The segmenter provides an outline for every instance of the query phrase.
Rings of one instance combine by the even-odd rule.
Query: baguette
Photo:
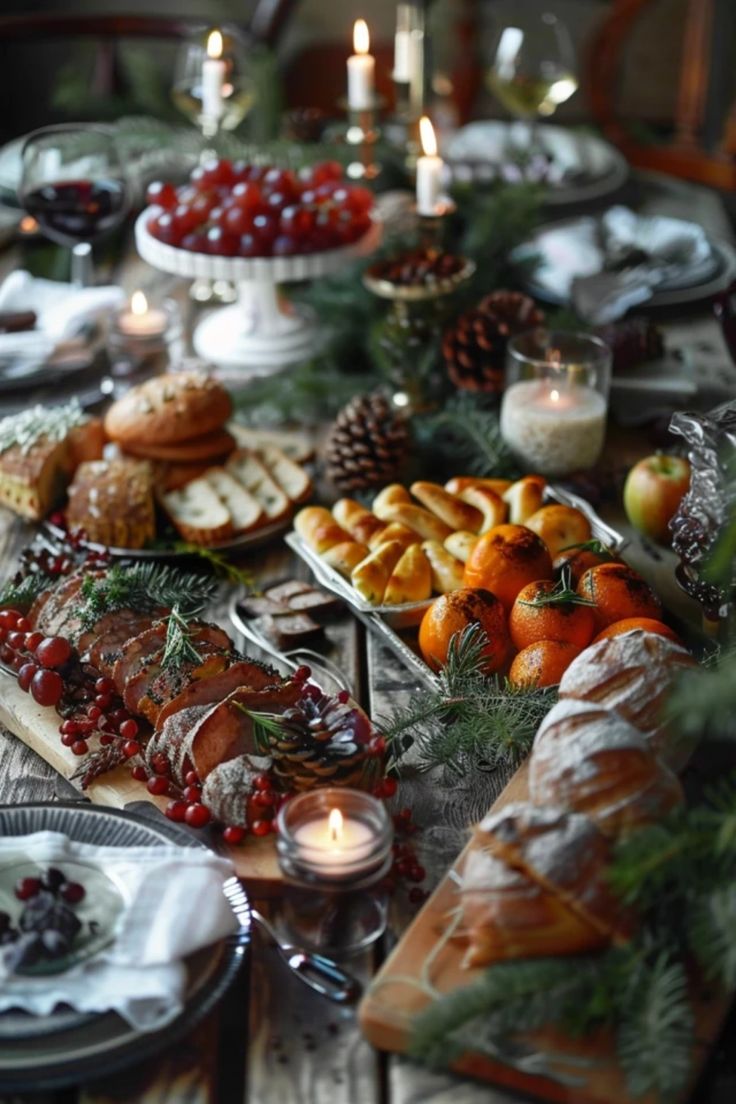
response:
[[[360,562],[351,573],[352,584],[361,596],[369,603],[376,605],[381,603],[391,575],[403,553],[404,549],[400,542],[390,542],[379,546]]]
[[[350,535],[337,524],[329,510],[319,506],[308,506],[298,512],[294,520],[294,527],[296,531],[312,549],[321,555],[329,549],[338,544],[351,541]]]
[[[486,532],[498,525],[505,523],[507,514],[507,507],[500,495],[488,487],[477,487],[469,486],[460,491],[458,497],[464,502],[469,504],[480,512],[482,516],[482,521],[479,527],[473,531],[481,534]]]
[[[194,544],[207,545],[216,544],[233,536],[235,530],[230,512],[220,499],[211,485],[203,478],[197,478],[179,489],[160,494],[159,501],[178,531],[185,540]]]
[[[256,455],[248,450],[236,450],[229,458],[225,466],[227,471],[245,487],[260,504],[269,522],[275,522],[286,516],[291,508],[291,503],[281,488],[274,480]]]
[[[376,548],[380,545],[392,541],[400,541],[405,549],[412,544],[419,542],[420,538],[416,532],[406,526],[396,522],[392,522],[387,524],[384,529],[378,530],[367,542],[371,549]]]
[[[447,492],[444,488],[437,484],[424,481],[419,481],[412,484],[411,491],[420,502],[428,509],[454,530],[463,529],[478,533],[484,520],[484,514],[474,506]]]
[[[432,590],[432,576],[429,560],[419,544],[413,544],[404,550],[389,579],[383,598],[383,604],[393,605],[421,601],[430,597]]]
[[[444,485],[444,489],[453,494],[460,495],[461,492],[468,487],[482,487],[490,490],[502,497],[511,485],[511,480],[466,476],[455,476],[448,480]]]
[[[445,549],[454,557],[463,563],[466,562],[472,550],[479,539],[479,535],[465,531],[460,530],[451,534],[446,539],[444,543]]]
[[[212,488],[228,510],[231,516],[233,525],[236,532],[244,532],[254,528],[263,522],[264,514],[260,504],[245,488],[240,482],[235,479],[223,467],[211,467],[205,472],[204,479]]]
[[[440,543],[436,541],[428,540],[423,542],[422,548],[430,564],[433,589],[440,593],[447,593],[463,587],[463,564],[457,559]]]
[[[514,483],[503,493],[503,500],[509,505],[509,520],[511,524],[523,525],[543,504],[543,497],[546,481],[543,477],[536,475],[528,475]]]
[[[369,548],[364,544],[349,540],[340,542],[325,550],[322,554],[322,559],[346,577],[350,577],[353,570],[369,553]]]
[[[446,523],[422,507],[404,503],[394,503],[387,506],[384,511],[384,519],[390,521],[399,523],[414,531],[424,540],[433,540],[441,542],[453,531]]]
[[[333,515],[339,524],[348,531],[355,540],[362,543],[370,544],[372,538],[380,535],[387,527],[386,523],[382,521],[358,502],[349,498],[341,498],[334,506],[332,511]]]
[[[312,492],[312,483],[305,470],[284,453],[282,449],[271,443],[267,443],[257,448],[257,454],[276,483],[293,503],[300,503],[309,498]]]
[[[402,484],[394,483],[388,485],[379,492],[373,500],[372,505],[373,513],[385,521],[383,511],[387,506],[398,503],[411,503],[411,497],[406,488]]]

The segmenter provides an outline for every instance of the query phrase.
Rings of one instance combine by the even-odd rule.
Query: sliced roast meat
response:
[[[39,620],[45,607],[55,594],[56,586],[52,583],[36,597],[31,605],[27,616],[33,627],[36,628]]]
[[[201,780],[205,779],[217,764],[244,754],[258,754],[263,752],[256,745],[253,738],[253,722],[244,710],[279,714],[296,703],[301,696],[302,688],[292,681],[280,686],[263,690],[253,690],[241,686],[207,711],[198,722],[193,733],[189,755]]]
[[[106,676],[110,676],[125,644],[148,628],[151,622],[151,615],[131,609],[121,609],[103,615],[96,623],[94,628],[80,637],[77,647],[83,660],[90,663]]]
[[[123,694],[130,677],[141,669],[141,659],[151,656],[162,648],[166,637],[167,625],[164,620],[151,626],[134,638],[126,642],[119,660],[115,665],[113,676],[118,692]],[[195,643],[201,641],[206,641],[223,650],[232,650],[232,643],[226,632],[214,624],[195,621],[190,625]]]
[[[165,667],[160,663],[151,663],[147,673],[148,679],[142,693],[137,702],[136,712],[145,717],[155,726],[160,711],[168,702],[175,698],[191,683],[214,676],[227,669],[230,663],[230,653],[208,644],[197,644],[198,660],[190,662],[185,662],[176,666]],[[127,687],[124,700],[127,706],[128,696]]]
[[[71,616],[73,612],[78,612],[81,602],[77,596],[86,575],[80,571],[72,574],[58,583],[50,597],[40,610],[34,623],[34,627],[46,635],[59,635],[59,630],[65,619]]]
[[[228,668],[211,677],[197,679],[184,687],[178,694],[163,705],[156,718],[155,727],[160,727],[169,715],[192,705],[214,703],[220,701],[234,690],[240,687],[258,690],[282,685],[283,681],[280,675],[267,665],[251,659],[235,659]]]

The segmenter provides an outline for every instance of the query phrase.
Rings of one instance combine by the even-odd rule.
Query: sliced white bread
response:
[[[185,540],[195,544],[208,545],[215,544],[228,539],[233,535],[235,530],[230,512],[220,499],[211,485],[203,478],[198,478],[191,481],[181,488],[160,494],[159,501],[178,531]]]
[[[236,532],[245,532],[265,522],[265,515],[260,503],[241,483],[222,467],[215,466],[208,469],[203,477],[213,489],[230,513]]]
[[[278,447],[272,444],[265,444],[257,449],[258,456],[275,481],[293,503],[300,503],[309,498],[312,492],[312,483],[305,470],[291,459]]]
[[[258,501],[269,522],[277,521],[289,513],[291,505],[288,497],[272,477],[256,454],[250,450],[240,449],[231,454],[225,466],[228,473],[245,487],[248,492]]]
[[[300,433],[280,432],[276,430],[264,430],[243,426],[236,423],[228,423],[228,430],[236,440],[238,447],[259,451],[267,446],[272,445],[278,448],[295,463],[302,463],[314,456],[314,448],[308,438]]]

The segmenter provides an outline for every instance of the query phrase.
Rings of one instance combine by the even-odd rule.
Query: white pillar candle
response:
[[[343,814],[336,807],[325,817],[310,820],[294,829],[294,840],[301,853],[315,873],[322,873],[329,877],[333,877],[350,872],[355,873],[355,863],[372,855],[376,841],[375,834],[369,825],[360,819]]]
[[[417,159],[416,180],[416,203],[418,215],[433,216],[438,214],[438,206],[441,195],[443,167],[443,159],[437,155],[437,145],[433,127],[427,116],[420,118],[420,135],[423,154]]]
[[[207,46],[207,56],[203,62],[201,78],[202,82],[202,113],[207,119],[218,120],[223,113],[224,107],[223,91],[226,74],[226,62],[222,59],[223,43],[222,35],[219,30],[214,30],[208,35]]]
[[[354,54],[348,58],[347,64],[348,86],[348,105],[351,110],[365,110],[373,107],[375,98],[374,90],[375,76],[375,59],[369,52],[370,42],[368,26],[364,20],[359,19],[354,23],[353,39]]]
[[[411,31],[407,29],[397,29],[394,38],[394,55],[393,80],[398,83],[410,83],[412,72],[412,40]]]
[[[543,475],[558,476],[589,468],[597,461],[604,443],[606,420],[606,401],[599,392],[585,385],[556,384],[549,380],[523,380],[508,387],[503,396],[500,425],[503,438],[527,469]]]
[[[121,313],[117,319],[117,327],[120,333],[133,337],[152,337],[161,335],[166,331],[167,320],[165,311],[155,308],[149,308],[146,297],[142,291],[135,291],[132,296],[129,309]]]

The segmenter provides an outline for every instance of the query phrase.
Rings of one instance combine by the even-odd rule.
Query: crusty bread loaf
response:
[[[389,578],[383,598],[383,604],[394,605],[411,602],[422,601],[430,597],[432,590],[432,576],[429,562],[420,544],[413,544],[404,550]]]
[[[425,481],[416,481],[411,486],[411,491],[422,504],[449,526],[453,530],[461,529],[478,532],[485,518],[479,509],[458,497],[451,494],[438,484]]]
[[[67,485],[81,462],[101,459],[104,437],[99,419],[87,419],[80,413],[81,422],[50,435],[40,431],[36,440],[27,438],[3,448],[0,454],[0,503],[21,516],[33,520],[41,520],[60,499]],[[46,414],[53,421],[55,408],[28,408],[24,415],[10,416],[2,420],[2,429],[8,428],[11,441],[17,431],[23,439],[23,422],[36,419],[38,431],[43,425]]]
[[[308,506],[298,512],[294,520],[294,527],[296,531],[305,541],[308,545],[321,555],[329,549],[336,545],[351,542],[350,534],[340,527],[326,508],[318,506]]]
[[[128,442],[121,446],[125,453],[139,458],[180,463],[188,463],[208,461],[226,457],[235,448],[235,442],[231,434],[223,428],[218,428],[207,433],[174,443],[161,443],[155,439],[138,442],[134,441]]]
[[[203,478],[197,478],[179,489],[159,493],[159,501],[183,539],[192,543],[205,546],[219,543],[233,537],[235,530],[230,512],[211,485]]]
[[[228,472],[244,486],[259,503],[269,522],[275,522],[283,518],[289,513],[291,506],[289,498],[272,477],[257,455],[249,450],[237,450],[230,455],[225,466]]]
[[[567,699],[557,702],[539,728],[529,762],[529,793],[535,805],[549,805],[589,815],[605,834],[614,837],[620,836],[643,824],[654,822],[683,801],[682,789],[676,777],[650,747],[645,736],[616,713],[591,703]]]
[[[438,541],[429,540],[422,543],[422,548],[430,564],[433,589],[442,594],[459,589],[463,586],[464,570],[463,563],[457,559]]]
[[[553,559],[564,548],[583,543],[591,539],[592,533],[589,521],[581,511],[575,508],[561,504],[550,504],[539,509],[526,520],[525,525],[538,534],[547,546]]]
[[[261,505],[240,482],[233,478],[231,474],[221,467],[210,467],[205,473],[204,478],[214,491],[230,513],[234,530],[238,533],[245,532],[254,528],[263,522],[264,515]]]
[[[198,437],[220,428],[231,414],[232,405],[228,392],[216,381],[200,372],[181,372],[154,377],[133,388],[110,407],[105,417],[105,429],[109,438],[123,445],[130,443],[165,445]]]
[[[68,490],[67,522],[70,529],[83,529],[89,540],[113,547],[140,549],[155,536],[155,515],[152,471],[148,462],[128,459],[86,461],[80,465]]]
[[[674,678],[681,669],[697,666],[686,650],[658,634],[634,631],[604,639],[592,645],[571,663],[562,677],[559,690],[560,698],[572,698],[593,703],[616,711],[636,728],[647,734],[652,747],[676,771],[685,763],[691,749],[679,741],[674,741],[663,725],[662,714],[664,702]]]

